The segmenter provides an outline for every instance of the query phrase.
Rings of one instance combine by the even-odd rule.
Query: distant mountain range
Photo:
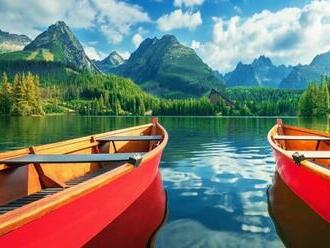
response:
[[[234,71],[226,74],[224,77],[225,78],[226,86],[256,86],[271,87],[278,88],[283,78],[287,77],[290,72],[291,72],[292,68],[291,66],[286,66],[282,65],[278,66],[273,65],[270,59],[264,56],[260,56],[260,57],[256,59],[250,64],[238,63]]]
[[[136,51],[131,54],[130,58],[126,61],[121,60],[119,65],[110,63],[105,71],[103,61],[97,63],[104,72],[111,72],[125,77],[129,77],[147,91],[159,96],[168,97],[174,97],[201,96],[208,92],[213,88],[220,89],[224,87],[223,83],[214,73],[211,68],[200,59],[194,50],[179,43],[175,36],[169,35],[165,35],[160,39],[156,38],[150,39],[145,39],[140,45]]]
[[[51,61],[60,62],[66,65],[74,66],[76,68],[82,70],[94,71],[98,71],[97,67],[92,62],[87,56],[81,44],[69,28],[64,22],[60,21],[55,24],[50,26],[48,29],[39,35],[30,43],[24,47],[23,51],[19,51],[0,55],[0,59],[15,60],[28,60]]]
[[[330,51],[316,56],[309,65],[298,65],[294,67],[289,75],[281,81],[280,86],[282,88],[297,88],[302,89],[307,87],[309,83],[313,81],[317,82],[321,81],[322,77],[330,75]]]
[[[126,61],[115,51],[101,61],[90,60],[86,54],[80,42],[64,22],[59,21],[31,41],[27,36],[7,33],[0,30],[0,60],[21,61],[45,61],[56,62],[80,70],[85,70],[97,73],[100,72],[117,74],[131,79],[145,90],[156,95],[170,98],[199,97],[207,94],[212,89],[222,90],[225,85],[229,87],[236,86],[258,86],[280,88],[304,88],[312,81],[320,81],[322,76],[330,75],[330,51],[316,56],[309,65],[285,66],[275,66],[270,59],[264,56],[257,58],[250,64],[238,63],[233,71],[223,75],[213,70],[189,47],[183,45],[172,35],[165,35],[161,38],[146,38]],[[34,70],[38,65],[34,63]]]
[[[5,32],[0,30],[0,53],[5,53],[9,52],[22,50],[25,46],[31,42],[31,39],[28,37],[24,35],[10,34],[12,33]]]

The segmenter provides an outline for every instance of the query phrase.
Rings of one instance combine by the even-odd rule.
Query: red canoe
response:
[[[169,138],[166,131],[155,118],[152,123],[131,128],[114,131],[57,143],[0,153],[0,247],[77,247],[86,246],[90,247],[99,245],[115,247],[141,247],[146,245],[135,240],[134,234],[138,235],[145,234],[159,225],[159,218],[152,218],[147,222],[143,220],[143,214],[148,214],[164,215],[165,195],[163,188],[151,185],[159,185],[159,164],[163,150]]]
[[[269,131],[268,140],[273,150],[277,166],[277,170],[282,179],[295,194],[300,198],[314,211],[327,221],[330,222],[330,146],[330,134],[318,131],[295,127],[283,124],[281,120],[278,120],[277,124]]]

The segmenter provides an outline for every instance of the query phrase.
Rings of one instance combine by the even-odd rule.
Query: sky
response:
[[[196,53],[212,68],[222,73],[233,70],[239,61],[246,63],[252,63],[253,59],[262,55],[270,57],[274,64],[296,65],[310,63],[314,56],[330,50],[330,0],[31,0],[27,1],[17,0],[0,0],[0,29],[8,32],[28,35],[30,38],[34,38],[52,24],[59,20],[65,21],[82,43],[88,56],[93,59],[102,59],[114,50],[118,51],[123,57],[128,58],[130,53],[134,51],[145,38],[161,37],[165,34],[174,34],[180,42],[195,49]]]

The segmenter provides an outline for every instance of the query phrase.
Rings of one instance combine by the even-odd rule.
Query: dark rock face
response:
[[[233,72],[225,74],[225,79],[227,86],[254,86],[275,87],[273,88],[279,87],[281,80],[287,76],[291,72],[292,67],[288,67],[283,65],[277,66],[273,65],[270,59],[264,56],[260,56],[260,57],[256,59],[250,64],[245,64],[239,63]]]
[[[154,94],[166,97],[176,97],[199,96],[203,95],[212,88],[222,89],[223,85],[222,81],[218,78],[212,69],[200,59],[194,50],[179,43],[175,36],[169,35],[164,35],[161,39],[155,38],[151,39],[149,38],[144,40],[136,51],[131,54],[130,58],[126,62],[115,68],[112,72],[132,79],[146,90]]]
[[[51,25],[47,30],[39,35],[29,44],[24,48],[24,51],[35,51],[39,49],[46,49],[54,55],[54,61],[58,61],[67,64],[71,65],[79,69],[91,71],[95,71],[97,70],[95,66],[87,56],[82,46],[79,41],[74,35],[69,28],[64,22],[60,21],[55,24]]]
[[[307,87],[309,83],[313,81],[316,82],[320,82],[323,76],[330,76],[330,51],[316,56],[309,65],[299,65],[295,66],[289,75],[281,81],[280,88],[288,88],[303,89]]]

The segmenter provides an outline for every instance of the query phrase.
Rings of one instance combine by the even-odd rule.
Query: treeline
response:
[[[35,76],[30,73],[24,74],[16,74],[12,82],[9,81],[7,75],[4,73],[2,77],[0,91],[0,114],[11,115],[27,116],[32,115],[43,115],[44,113],[42,106],[41,94],[39,84],[39,80],[38,76]]]
[[[321,84],[311,83],[301,96],[299,103],[299,115],[307,117],[315,116],[320,117],[325,117],[329,114],[330,110],[329,101],[330,83],[330,79],[328,78],[324,78]]]
[[[245,109],[246,115],[265,116],[274,116],[283,115],[292,116],[298,114],[298,106],[300,97],[302,93],[302,90],[286,89],[279,89],[260,87],[235,87],[231,88],[226,88],[226,95],[231,99],[235,101],[239,109]]]
[[[298,104],[302,91],[294,90],[285,90],[265,88],[227,88],[224,93],[234,104],[228,105],[223,98],[216,104],[212,104],[207,97],[186,99],[178,99],[174,100],[157,98],[145,92],[131,80],[117,76],[74,71],[70,68],[63,68],[58,64],[46,64],[54,69],[52,75],[47,73],[40,73],[36,76],[28,72],[22,74],[10,72],[8,77],[5,73],[1,81],[0,105],[1,107],[0,114],[27,115],[67,112],[73,111],[85,115],[143,115],[147,114],[162,115],[211,115],[234,116],[263,116],[286,115],[296,115],[298,111]],[[35,64],[26,66],[22,63],[21,67],[42,70]]]

